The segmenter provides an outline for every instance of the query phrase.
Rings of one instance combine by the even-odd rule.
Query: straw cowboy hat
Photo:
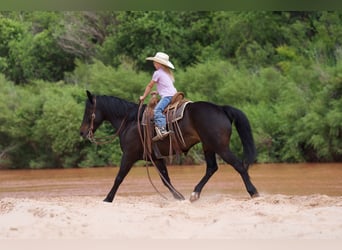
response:
[[[161,64],[166,66],[172,69],[175,69],[173,64],[169,61],[169,56],[165,53],[161,52],[157,52],[155,56],[153,57],[147,57],[146,60],[149,60],[154,61]]]

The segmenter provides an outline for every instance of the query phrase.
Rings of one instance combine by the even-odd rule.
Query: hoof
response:
[[[192,192],[191,196],[190,197],[190,202],[192,202],[197,201],[200,197],[200,193],[196,192]]]
[[[180,196],[176,199],[181,200],[185,200],[184,196]]]
[[[256,194],[251,195],[251,198],[255,198],[260,197],[259,193],[254,193]]]
[[[175,192],[172,192],[174,198],[178,200],[185,200],[184,196],[179,192],[176,190],[173,191]]]
[[[102,201],[104,202],[111,203],[113,201],[107,198]]]

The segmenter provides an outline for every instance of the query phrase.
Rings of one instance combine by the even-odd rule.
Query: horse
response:
[[[199,101],[191,102],[187,105],[182,119],[178,122],[184,138],[185,143],[180,145],[182,153],[186,153],[196,144],[201,142],[206,164],[206,171],[203,177],[194,188],[190,198],[191,202],[198,200],[204,186],[218,169],[216,154],[220,156],[223,160],[234,168],[240,175],[247,191],[252,198],[259,196],[257,189],[252,183],[248,171],[250,166],[255,162],[256,156],[256,150],[250,124],[246,115],[240,110],[231,106],[225,105],[217,105],[211,102]],[[80,128],[80,134],[83,138],[92,140],[98,127],[105,121],[111,124],[119,138],[120,145],[122,152],[122,156],[119,170],[115,178],[114,183],[111,189],[103,201],[112,203],[119,187],[135,162],[139,160],[145,160],[144,153],[144,148],[141,138],[142,125],[138,120],[146,106],[131,102],[114,96],[98,95],[94,95],[87,90],[87,96],[83,118]],[[165,159],[156,157],[152,152],[152,159],[159,172],[162,181],[176,199],[181,200],[185,199],[183,195],[175,189],[171,182],[169,177]],[[243,159],[239,159],[229,148],[230,139],[232,131],[232,124],[235,124],[238,133],[243,147]],[[169,140],[165,139],[157,142],[160,152],[167,154],[169,150]]]

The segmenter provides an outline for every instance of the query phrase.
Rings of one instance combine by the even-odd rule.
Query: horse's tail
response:
[[[252,164],[255,161],[256,157],[256,150],[254,141],[250,124],[248,119],[246,115],[240,110],[230,106],[226,105],[227,106],[223,106],[223,109],[226,114],[231,122],[232,123],[234,123],[239,135],[241,142],[243,146],[243,151],[245,162],[248,165]]]

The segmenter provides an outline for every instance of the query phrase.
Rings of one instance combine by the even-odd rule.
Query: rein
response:
[[[156,187],[153,182],[151,178],[147,162],[148,161],[147,156],[148,154],[148,156],[156,169],[157,169],[160,176],[161,176],[161,174],[155,164],[150,153],[146,154],[143,155],[146,155],[145,161],[145,165],[148,177],[151,184],[155,190],[159,195],[165,199],[167,199]],[[143,101],[140,101],[139,106],[137,117],[137,123],[139,135],[144,151],[145,152],[147,152],[145,146],[146,148],[144,141],[141,130],[140,117],[140,115],[141,109],[143,105]]]
[[[157,166],[152,158],[151,151],[150,153],[147,149],[146,151],[146,145],[144,139],[142,135],[141,129],[140,118],[141,109],[143,104],[143,101],[140,101],[137,118],[138,128],[138,130],[140,138],[144,151],[145,152],[147,152],[144,160],[145,160],[146,172],[147,170],[148,177],[151,184],[157,193],[165,199],[167,200],[167,196],[166,198],[156,187],[153,183],[149,172],[148,164],[147,163],[149,159],[153,165],[157,170],[158,173],[160,177],[166,184],[170,189],[179,194],[179,193],[164,177],[161,173]]]
[[[96,111],[96,96],[94,96],[94,98],[93,103],[94,101],[90,124],[87,135],[87,138],[90,142],[95,144],[98,145],[108,144],[114,141],[121,131],[122,128],[126,121],[126,116],[121,123],[119,128],[114,135],[107,136],[98,138],[95,138],[94,135],[93,131],[94,127],[94,121],[96,117],[95,113]]]

